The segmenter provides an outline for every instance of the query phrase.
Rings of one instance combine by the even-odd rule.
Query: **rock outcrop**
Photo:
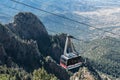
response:
[[[102,79],[98,77],[98,73],[95,73],[88,68],[86,67],[81,67],[78,72],[73,75],[70,79],[71,80],[102,80]]]
[[[14,21],[15,22],[6,25],[10,30],[21,38],[24,39],[31,40],[29,39],[35,40],[37,41],[40,52],[44,53],[44,55],[48,47],[50,42],[48,34],[45,27],[39,19],[34,14],[27,12],[21,12],[19,13],[16,15],[15,14]]]
[[[0,42],[2,45],[4,47],[1,49],[3,52],[4,53],[1,53],[2,55],[5,54],[4,51],[6,52],[7,57],[8,57],[15,63],[19,66],[23,67],[24,68],[29,71],[34,69],[40,67],[40,65],[39,60],[42,59],[41,54],[38,49],[37,46],[37,44],[33,41],[27,41],[23,40],[17,36],[17,35],[13,33],[6,27],[2,25],[0,25]],[[13,65],[11,64],[11,66],[15,66]],[[4,48],[5,49],[3,51],[3,49]]]

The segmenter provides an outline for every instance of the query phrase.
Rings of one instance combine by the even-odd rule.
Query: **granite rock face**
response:
[[[24,68],[28,71],[39,67],[40,65],[39,60],[42,59],[41,54],[38,49],[37,44],[33,41],[29,41],[23,40],[16,35],[17,34],[11,33],[13,32],[9,30],[6,26],[0,25],[0,43],[2,44],[1,49],[1,56],[0,54],[1,58],[3,55],[6,55],[8,58],[9,59],[13,62],[12,63],[15,63],[20,66]],[[9,66],[14,66],[16,65],[12,65],[11,62],[10,62]],[[7,60],[8,59],[4,60],[7,61]]]
[[[45,27],[39,19],[33,14],[29,12],[21,12],[19,13],[16,15],[15,15],[13,23],[10,23],[6,25],[11,31],[20,37],[20,38],[29,40],[31,39],[37,41],[39,49],[43,54],[47,49],[48,47],[50,42],[48,33],[47,32]]]

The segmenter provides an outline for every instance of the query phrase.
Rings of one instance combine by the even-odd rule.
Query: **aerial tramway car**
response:
[[[82,65],[83,60],[81,56],[76,52],[74,47],[71,41],[71,38],[75,38],[72,36],[67,35],[66,40],[65,46],[64,49],[64,53],[65,54],[61,55],[60,62],[60,66],[68,70],[76,68]]]

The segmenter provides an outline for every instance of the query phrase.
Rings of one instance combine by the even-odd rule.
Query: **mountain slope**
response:
[[[11,70],[14,72],[14,68],[18,70],[16,71],[15,72],[18,75],[14,74],[12,75],[18,76],[20,77],[21,71],[31,79],[25,79],[27,80],[31,80],[33,76],[40,77],[41,77],[42,74],[46,74],[48,80],[48,76],[50,80],[52,75],[53,77],[54,78],[58,77],[57,78],[61,80],[69,80],[71,75],[74,73],[67,71],[60,66],[59,63],[60,57],[63,52],[65,42],[66,34],[56,35],[49,35],[46,30],[46,29],[42,23],[34,14],[27,12],[19,12],[15,17],[14,22],[4,25],[0,24],[0,66],[4,66],[5,64],[8,69],[10,68],[10,72],[6,72],[7,70],[3,71],[1,71],[5,69],[2,67],[0,74],[4,79],[4,75],[11,76],[8,74],[11,74]],[[85,53],[80,55],[86,57],[84,58],[88,58],[87,61],[86,69],[85,69],[81,67],[80,71],[78,73],[81,75],[85,76],[87,74],[89,77],[87,78],[96,79],[100,80],[100,77],[96,70],[98,70],[107,74],[111,75],[115,77],[119,77],[119,68],[120,66],[119,61],[120,44],[120,40],[118,39],[107,37],[108,38],[98,39],[94,40],[90,42],[82,43],[84,45],[76,47],[78,48],[82,48]],[[86,74],[85,73],[84,75],[83,70],[85,70]],[[30,75],[30,73],[34,73],[34,75]],[[19,69],[21,70],[19,74]],[[21,75],[21,78],[23,76],[25,75]],[[43,73],[39,72],[43,71]],[[56,77],[54,77],[55,74]]]
[[[29,74],[33,72],[36,69],[40,69],[38,68],[44,67],[47,73],[50,74],[55,74],[55,76],[61,80],[69,80],[70,75],[69,74],[67,71],[60,67],[56,61],[51,58],[47,59],[47,57],[48,55],[53,57],[54,55],[53,53],[51,56],[51,52],[50,48],[52,45],[50,37],[47,32],[43,24],[42,23],[34,14],[30,13],[26,12],[28,13],[18,13],[18,15],[16,15],[18,19],[14,19],[16,20],[12,23],[4,25],[0,24],[0,66],[6,65],[7,67],[11,69],[12,68],[18,69],[22,68],[22,71],[28,72],[28,76],[29,75],[32,79],[33,75],[31,77]],[[65,75],[64,77],[60,74],[64,74]],[[4,76],[6,73],[3,73]],[[52,50],[56,51],[55,49]],[[0,74],[2,75],[2,73],[1,72]],[[59,53],[62,54],[62,52]],[[58,49],[59,50],[60,46]],[[8,75],[9,77],[9,72]],[[14,73],[13,75],[15,75]],[[39,70],[38,71],[39,73]]]
[[[4,49],[7,54],[8,57],[11,58],[12,61],[18,64],[18,65],[23,67],[27,69],[25,70],[29,70],[28,71],[39,67],[41,65],[38,63],[40,58],[41,59],[42,59],[41,54],[37,48],[37,44],[36,44],[32,41],[27,41],[23,40],[18,37],[13,33],[6,27],[0,24],[0,42],[2,45]],[[13,65],[8,62],[8,65],[11,66]]]
[[[83,55],[84,57],[88,58],[89,65],[90,65],[97,69],[98,70],[110,75],[114,76],[112,77],[118,77],[116,78],[120,77],[119,73],[120,75],[120,40],[118,39],[107,37],[102,39],[97,39],[92,41],[88,43],[85,43],[84,48],[83,48],[85,52]]]

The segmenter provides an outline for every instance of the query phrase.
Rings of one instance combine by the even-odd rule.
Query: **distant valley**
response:
[[[22,5],[17,5],[8,0],[7,0],[0,4],[6,4],[7,2],[11,3],[7,6],[16,7],[21,11],[29,11],[35,13],[41,20],[47,28],[47,29],[51,29],[51,26],[53,30],[59,32],[65,32],[76,36],[76,34],[80,34],[77,37],[87,40],[85,39],[93,39],[99,37],[101,37],[103,34],[104,33],[104,36],[107,36],[118,37],[118,36],[107,33],[106,33],[100,31],[93,28],[92,27],[102,28],[103,30],[112,31],[113,33],[120,34],[119,32],[120,30],[120,21],[119,17],[120,11],[120,2],[116,0],[117,1],[109,0],[93,0],[95,1],[89,0],[82,0],[84,1],[76,0],[71,0],[61,1],[63,0],[57,1],[51,0],[47,1],[43,0],[39,1],[38,0],[36,1],[30,0],[29,2],[27,1],[19,0],[22,2],[32,5],[32,6],[40,8],[46,10],[50,12],[53,12],[59,15],[65,16],[78,21],[91,25],[91,28],[90,26],[87,26],[66,20],[62,18],[54,16],[50,14],[46,13],[26,7],[23,9],[24,6]],[[7,7],[1,5],[1,7],[4,9],[0,11],[3,12],[7,12],[12,11],[8,14],[12,16],[14,16],[11,14],[14,14],[18,12],[18,11],[12,9],[6,8]],[[13,18],[9,16],[7,17],[10,19],[5,18],[1,18],[3,22],[8,22],[9,19],[9,21]],[[1,16],[5,16],[6,15],[0,14]],[[70,32],[71,28],[74,31]],[[88,33],[93,33],[92,35]],[[62,5],[57,5],[57,4],[61,4]],[[87,37],[86,35],[87,33]]]

